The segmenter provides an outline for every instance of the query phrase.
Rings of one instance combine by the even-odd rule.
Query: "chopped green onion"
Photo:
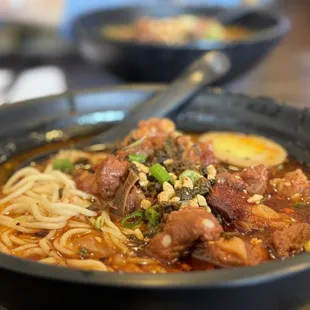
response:
[[[140,154],[130,154],[128,157],[131,162],[145,163],[144,162],[146,161],[147,157],[146,155]]]
[[[189,177],[192,181],[194,183],[202,177],[202,175],[196,171],[192,170],[185,170],[179,177],[182,182],[184,178],[185,177]]]
[[[173,184],[174,183],[173,180],[166,169],[161,165],[158,162],[150,167],[150,172],[153,177],[161,184],[162,184],[165,182],[169,182]]]
[[[160,222],[160,213],[155,210],[155,209],[151,207],[151,208],[146,209],[144,215],[145,213],[145,217],[148,222],[148,227],[151,228],[157,228],[159,226]]]
[[[123,219],[121,222],[121,226],[131,229],[135,228],[140,225],[142,221],[143,213],[139,211],[135,211],[124,218]]]
[[[303,208],[307,206],[307,204],[302,202],[297,202],[293,204],[293,207],[298,208]]]
[[[62,171],[63,172],[69,173],[73,170],[74,166],[71,160],[67,159],[55,159],[52,163],[53,169]]]
[[[98,230],[100,230],[103,225],[104,221],[104,219],[102,215],[98,217],[95,222],[95,228]]]

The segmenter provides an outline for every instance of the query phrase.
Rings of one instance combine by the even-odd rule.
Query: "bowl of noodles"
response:
[[[227,24],[223,24],[215,18],[219,15],[224,14],[230,9],[225,9],[214,6],[175,6],[167,4],[157,6],[147,6],[125,7],[96,10],[77,17],[73,24],[72,29],[76,44],[81,55],[89,62],[102,66],[127,81],[148,83],[169,82],[175,78],[191,63],[206,51],[218,50],[226,54],[230,59],[232,64],[228,73],[215,83],[221,85],[234,79],[246,73],[262,61],[277,45],[282,39],[290,28],[289,21],[283,16],[279,15],[273,11],[253,8],[246,13],[241,14]]]
[[[309,275],[310,227],[308,223],[310,189],[309,172],[309,113],[305,110],[298,110],[268,99],[208,91],[202,93],[184,110],[165,119],[151,119],[143,121],[123,140],[111,145],[93,145],[83,149],[76,148],[77,144],[122,120],[129,109],[161,88],[129,86],[60,95],[4,106],[0,110],[1,125],[0,268],[0,273],[5,284],[0,297],[0,304],[12,309],[76,306],[93,306],[102,301],[130,309],[186,309],[202,305],[223,309],[229,306],[241,309],[270,309],[285,302],[287,310],[308,302],[308,288],[306,280]],[[257,293],[264,293],[264,299],[254,300]],[[294,289],[288,284],[294,280]],[[226,299],[218,300],[223,293]]]

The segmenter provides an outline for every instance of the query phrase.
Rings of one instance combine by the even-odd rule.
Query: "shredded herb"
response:
[[[150,167],[150,172],[153,177],[161,184],[162,184],[165,182],[169,182],[172,184],[174,183],[173,179],[171,177],[168,172],[163,166],[158,163],[156,163]]]
[[[189,200],[193,199],[196,195],[194,190],[190,188],[186,187],[182,187],[182,188],[177,190],[176,192],[176,196],[180,198],[180,200]]]
[[[194,183],[202,177],[202,175],[196,171],[192,170],[186,170],[182,173],[181,173],[179,177],[182,182],[184,178],[185,177],[189,177],[192,181]]]
[[[151,229],[158,228],[158,227],[160,223],[160,213],[156,211],[153,207],[146,209],[144,214],[145,216],[145,218],[148,222],[148,228]]]
[[[53,169],[63,171],[61,172],[69,173],[73,171],[74,166],[71,160],[67,159],[55,159],[52,164],[53,168]]]
[[[209,194],[212,189],[212,183],[210,181],[203,177],[200,177],[194,184],[194,191],[197,196],[199,194],[204,196],[205,195]]]
[[[293,207],[298,208],[303,208],[307,206],[307,204],[303,202],[297,202],[293,204]]]
[[[129,160],[129,161],[134,162],[144,163],[146,161],[147,157],[146,155],[140,154],[131,154],[128,156]]]
[[[88,250],[84,247],[80,247],[78,253],[81,258],[88,258],[89,256],[90,255]]]
[[[143,213],[139,211],[135,211],[124,218],[123,219],[121,222],[121,226],[127,228],[131,229],[135,228],[141,224],[142,223]]]

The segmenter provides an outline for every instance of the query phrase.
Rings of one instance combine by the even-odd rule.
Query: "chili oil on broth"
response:
[[[97,201],[95,197],[80,191],[72,193],[79,194],[79,198],[64,198],[66,184],[60,181],[65,178],[68,183],[71,179],[65,174],[60,175],[59,184],[52,189],[48,183],[57,179],[51,180],[39,186],[32,188],[17,200],[17,203],[26,198],[36,199],[37,203],[41,203],[41,197],[35,195],[37,191],[44,196],[50,196],[50,201],[61,199],[65,204],[72,203],[71,207],[83,207],[87,214],[78,214],[67,217],[65,225],[54,223],[43,224],[37,229],[27,228],[29,225],[33,226],[34,217],[30,215],[32,211],[24,214],[9,201],[1,202],[7,196],[3,193],[5,182],[14,170],[28,158],[54,149],[53,145],[47,145],[14,157],[0,166],[1,174],[2,191],[0,196],[1,214],[8,214],[15,220],[15,224],[1,225],[9,219],[4,215],[0,215],[0,252],[44,263],[69,267],[105,271],[144,272],[157,273],[187,271],[191,267],[184,263],[179,263],[174,266],[169,266],[151,258],[138,256],[138,251],[144,243],[136,237],[138,233],[134,230],[122,228],[119,222],[112,222],[107,211],[102,211],[101,217],[104,218],[105,225],[102,230],[95,229],[97,214],[88,212]],[[22,169],[29,178],[34,177],[36,173],[42,176],[51,172],[51,159],[42,163],[34,163],[29,167]],[[93,158],[95,162],[105,157],[105,153],[83,153],[77,150],[73,150],[65,153],[70,153],[71,160],[81,158]],[[64,148],[72,143],[71,142],[57,143],[57,148],[61,144]],[[63,158],[62,151],[55,156]],[[26,219],[26,227],[20,223]]]
[[[77,189],[72,176],[51,168],[51,159],[43,163],[37,163],[18,172],[22,175],[15,179],[19,181],[4,184],[5,179],[1,179],[2,185],[0,225],[0,250],[5,253],[40,262],[68,267],[108,271],[143,272],[151,272],[155,273],[213,269],[218,267],[205,261],[195,261],[185,258],[172,265],[167,264],[148,256],[144,255],[143,249],[149,237],[141,238],[141,229],[131,229],[122,227],[119,220],[115,221],[111,218],[107,208],[100,213],[93,207],[100,203],[96,197]],[[264,204],[279,212],[283,212],[296,219],[310,218],[310,208],[294,208],[294,202],[284,199],[275,194],[270,184],[264,197]],[[55,157],[62,159],[69,157],[70,161],[75,162],[80,158],[87,159],[88,163],[80,166],[74,170],[84,169],[89,163],[94,164],[106,157],[106,153],[86,153],[74,149],[71,153],[61,152]],[[283,163],[269,169],[271,178],[281,178],[286,172],[301,168],[309,177],[309,168],[290,158]],[[0,168],[6,178],[14,168],[30,155],[26,153],[15,157],[3,164]],[[216,165],[217,170],[240,171],[243,168],[220,162]],[[252,238],[268,239],[269,230],[255,232],[251,232],[247,235]],[[227,233],[238,233],[232,225],[223,221],[222,225]],[[46,150],[46,146],[30,152],[32,156]],[[31,200],[31,207],[25,210],[23,204],[26,199]],[[22,192],[16,199],[13,193]],[[96,228],[99,220],[101,225],[100,229]],[[194,135],[194,141],[199,139]],[[9,195],[14,197],[8,200]]]

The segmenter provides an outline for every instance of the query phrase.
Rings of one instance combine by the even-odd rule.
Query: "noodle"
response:
[[[60,237],[59,241],[59,245],[63,247],[64,247],[66,243],[67,243],[69,238],[70,238],[75,234],[86,234],[90,232],[90,230],[89,229],[81,228],[75,228],[66,232]]]
[[[61,259],[61,258],[57,253],[55,250],[53,250],[52,246],[49,241],[45,239],[41,239],[39,243],[39,245],[44,253],[48,256],[52,257],[56,259]]]
[[[113,223],[107,211],[101,213],[102,218],[100,230],[95,228],[97,212],[87,209],[93,202],[100,204],[98,198],[76,188],[75,183],[71,177],[59,171],[53,170],[53,166],[49,163],[42,173],[38,168],[29,167],[21,169],[10,178],[2,188],[3,195],[0,200],[0,224],[3,228],[0,232],[0,251],[5,253],[36,260],[43,263],[61,265],[72,267],[105,271],[114,271],[114,267],[108,266],[98,260],[88,256],[87,249],[84,258],[79,250],[85,249],[83,243],[85,239],[86,245],[90,242],[90,246],[99,246],[95,244],[101,243],[103,248],[98,253],[106,258],[105,250],[117,253],[129,253],[129,249],[126,245],[127,239],[126,234],[135,234],[135,230],[121,229]],[[93,232],[92,238],[81,239],[81,243],[71,241]]]
[[[90,259],[80,260],[72,259],[68,259],[66,262],[68,266],[73,267],[83,268],[95,270],[108,271],[108,270],[105,264],[99,261],[94,260]]]
[[[0,242],[0,251],[5,253],[10,254],[11,252],[4,244]]]
[[[13,246],[13,242],[11,240],[9,234],[14,230],[10,229],[8,230],[3,233],[2,232],[1,238],[2,242],[8,247],[12,247]]]
[[[49,264],[58,264],[58,260],[53,257],[49,257],[39,260],[39,262]]]

